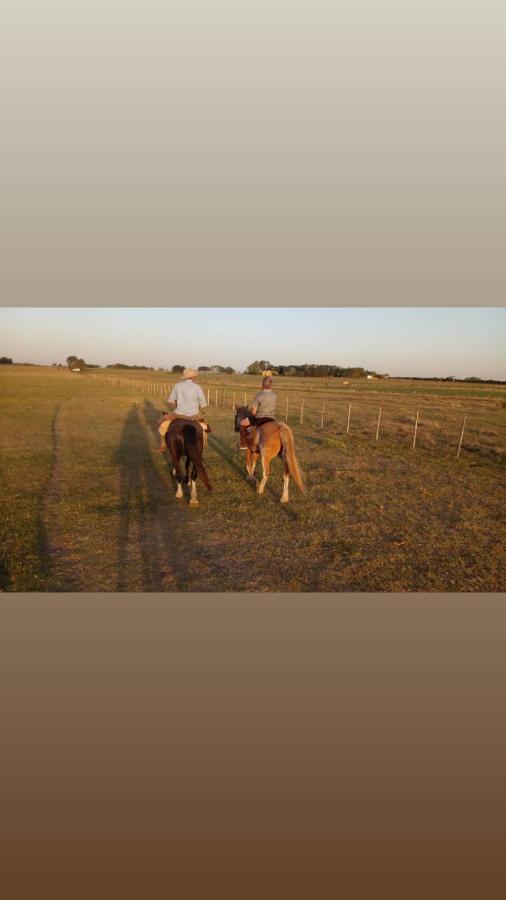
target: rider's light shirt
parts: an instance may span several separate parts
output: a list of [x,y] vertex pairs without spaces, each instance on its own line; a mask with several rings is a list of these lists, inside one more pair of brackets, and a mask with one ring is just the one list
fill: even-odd
[[272,390],[262,390],[252,399],[251,407],[258,406],[255,415],[257,418],[266,417],[276,418],[276,406],[277,398],[276,393]]
[[207,400],[201,387],[193,382],[189,379],[185,379],[175,385],[168,399],[169,403],[176,403],[176,408],[175,412],[180,415],[189,416],[198,415],[199,409],[207,406]]

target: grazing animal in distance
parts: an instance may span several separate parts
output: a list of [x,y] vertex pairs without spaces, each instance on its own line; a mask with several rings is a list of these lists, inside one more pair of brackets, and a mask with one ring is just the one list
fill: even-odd
[[[268,478],[270,474],[270,462],[275,456],[279,456],[284,462],[284,472],[283,491],[280,501],[285,504],[289,499],[289,480],[291,476],[301,492],[305,490],[303,476],[297,461],[292,430],[285,422],[270,421],[263,424],[251,427],[248,431],[246,457],[247,481],[257,484],[254,472],[257,463],[260,458],[262,465],[262,479],[257,485],[257,493],[262,496]],[[234,427],[236,432],[240,432],[240,422],[248,416],[249,410],[244,406],[237,406],[236,410]]]
[[[182,484],[190,485],[191,489],[190,506],[197,506],[198,502],[196,484],[199,473],[208,491],[213,490],[203,463],[204,431],[198,422],[194,422],[187,419],[175,419],[170,425],[165,436],[165,440],[170,454],[173,468],[172,470],[177,482],[176,498],[180,500],[183,496]],[[184,483],[181,469],[181,459],[186,456]]]

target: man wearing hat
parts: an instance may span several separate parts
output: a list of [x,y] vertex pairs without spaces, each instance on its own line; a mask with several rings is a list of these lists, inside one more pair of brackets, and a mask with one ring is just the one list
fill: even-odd
[[184,368],[182,375],[182,380],[175,384],[170,395],[167,399],[167,403],[175,406],[175,411],[171,413],[164,413],[158,430],[161,437],[160,451],[164,452],[166,448],[165,436],[171,422],[178,418],[189,419],[199,422],[206,432],[207,426],[200,411],[208,405],[202,388],[194,380],[199,376],[195,370]]

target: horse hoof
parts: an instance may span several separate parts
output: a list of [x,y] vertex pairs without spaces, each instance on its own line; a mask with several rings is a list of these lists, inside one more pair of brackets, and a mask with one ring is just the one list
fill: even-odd
[[280,502],[284,504],[288,503],[288,498],[282,498],[284,497],[280,498]]
[[199,501],[197,500],[190,500],[189,505],[189,506],[194,507],[198,506],[199,505]]

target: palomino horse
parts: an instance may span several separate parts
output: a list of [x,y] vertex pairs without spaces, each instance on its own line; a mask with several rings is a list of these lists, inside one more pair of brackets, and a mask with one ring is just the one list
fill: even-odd
[[[283,504],[289,501],[289,479],[291,475],[300,490],[304,491],[303,477],[297,462],[292,431],[286,423],[270,421],[256,427],[256,432],[252,438],[248,438],[248,448],[246,452],[246,458],[247,480],[256,484],[254,472],[257,461],[260,457],[262,464],[262,478],[257,487],[257,493],[262,496],[268,478],[270,474],[270,462],[276,456],[280,456],[284,463],[284,473],[283,492],[280,499]],[[236,407],[235,426],[235,431],[239,433],[241,420],[252,414],[246,406]]]
[[196,486],[197,477],[199,473],[208,490],[212,489],[202,460],[204,440],[204,431],[198,422],[193,422],[186,419],[175,419],[170,425],[165,436],[165,440],[170,453],[173,467],[173,473],[177,482],[177,491],[175,496],[179,499],[183,497],[182,484],[183,480],[180,466],[181,458],[186,455],[186,462],[185,467],[186,473],[184,484],[191,485],[190,507],[198,505]]

